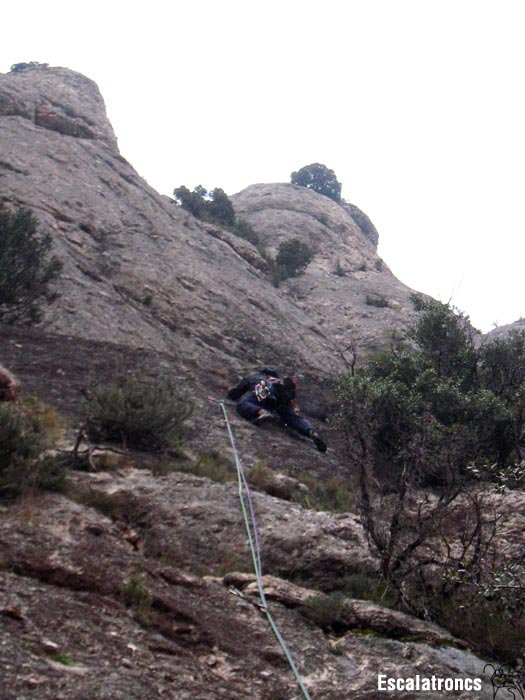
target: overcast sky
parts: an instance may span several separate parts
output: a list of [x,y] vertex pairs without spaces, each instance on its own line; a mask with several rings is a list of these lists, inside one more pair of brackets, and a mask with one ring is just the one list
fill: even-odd
[[98,82],[123,155],[152,186],[166,195],[179,185],[221,187],[230,195],[256,182],[288,182],[291,172],[316,161],[333,169],[343,186],[343,197],[366,211],[380,233],[379,253],[403,283],[461,308],[483,332],[525,316],[525,297],[522,276],[525,230],[523,199],[525,159],[524,0],[265,0],[207,0],[159,2],[25,0],[2,8],[1,73],[17,62],[39,61],[78,70]]

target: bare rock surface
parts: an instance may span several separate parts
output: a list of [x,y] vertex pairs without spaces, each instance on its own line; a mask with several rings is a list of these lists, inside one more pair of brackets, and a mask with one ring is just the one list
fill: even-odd
[[[105,508],[116,512],[140,532],[144,551],[149,556],[165,556],[176,565],[197,571],[202,575],[216,573],[226,566],[250,570],[251,562],[238,497],[237,483],[223,484],[180,472],[156,477],[140,468],[119,473],[91,475],[76,473],[72,477],[81,499],[98,498],[104,499]],[[267,573],[309,581],[311,585],[321,588],[334,588],[346,575],[357,572],[375,573],[378,564],[370,555],[365,535],[357,517],[351,514],[333,514],[306,510],[300,506],[268,495],[254,492],[252,496],[257,519],[263,566]]]
[[[300,695],[282,653],[258,607],[231,590],[232,580],[194,574],[189,556],[184,565],[177,564],[166,531],[158,534],[158,556],[148,555],[121,519],[101,513],[102,501],[95,506],[58,495],[46,495],[2,509],[0,524],[0,662],[3,670],[0,688],[2,698],[57,700],[100,698],[110,700],[170,698],[179,699],[243,698],[296,700]],[[378,673],[396,676],[483,677],[483,662],[468,652],[452,646],[453,640],[433,626],[408,620],[402,631],[414,641],[402,641],[398,621],[390,627],[391,611],[380,616],[376,606],[349,601],[354,616],[347,631],[335,636],[314,625],[295,605],[304,601],[305,592],[289,583],[268,577],[265,583],[272,598],[272,614],[284,636],[312,699],[376,698]],[[381,630],[371,634],[368,623],[381,619]],[[487,682],[477,698],[491,698]],[[184,532],[172,521],[173,536]],[[399,693],[398,697],[421,697],[412,693]],[[107,478],[98,474],[98,488]],[[456,698],[468,698],[470,694],[456,693]]]
[[522,318],[512,323],[496,327],[485,335],[485,338],[489,340],[494,339],[503,339],[511,333],[515,331],[517,332],[521,332],[525,331],[525,319]]

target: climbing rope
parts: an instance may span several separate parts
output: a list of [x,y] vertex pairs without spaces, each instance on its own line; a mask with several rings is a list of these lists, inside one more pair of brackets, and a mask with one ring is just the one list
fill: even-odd
[[261,550],[252,498],[248,484],[237,449],[233,432],[224,400],[216,399],[209,396],[209,400],[220,405],[223,413],[234,456],[238,479],[238,491],[252,558],[261,604],[260,608],[266,617],[277,640],[283,651],[305,700],[312,700],[305,686],[291,654],[268,608],[262,579]]

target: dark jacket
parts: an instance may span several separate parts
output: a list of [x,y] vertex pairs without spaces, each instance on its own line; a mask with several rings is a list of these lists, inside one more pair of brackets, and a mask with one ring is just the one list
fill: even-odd
[[268,367],[264,367],[245,377],[235,386],[228,391],[227,398],[236,401],[242,397],[246,392],[254,390],[255,386],[264,380],[274,377],[280,379],[280,375],[275,368]]

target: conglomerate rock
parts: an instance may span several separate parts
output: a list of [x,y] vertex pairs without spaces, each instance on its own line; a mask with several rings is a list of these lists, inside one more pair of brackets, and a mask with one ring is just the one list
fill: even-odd
[[[54,252],[64,264],[55,301],[45,308],[45,322],[35,329],[0,326],[0,360],[21,379],[23,393],[34,393],[62,411],[76,428],[87,408],[79,390],[92,380],[108,384],[119,372],[179,383],[195,404],[185,446],[194,456],[229,452],[222,413],[206,400],[209,393],[221,396],[249,366],[271,364],[300,375],[299,396],[317,427],[328,435],[329,451],[320,456],[309,441],[290,435],[281,425],[258,431],[229,411],[244,464],[282,471],[298,483],[304,475],[351,480],[335,431],[323,422],[331,411],[327,395],[332,377],[347,367],[349,346],[363,353],[384,343],[392,328],[403,329],[411,319],[410,290],[394,278],[376,252],[377,231],[359,209],[290,185],[255,185],[232,198],[238,215],[252,224],[270,256],[282,241],[298,235],[312,247],[315,255],[304,276],[272,286],[266,260],[253,245],[214,225],[200,222],[152,189],[121,156],[97,86],[87,78],[67,69],[39,66],[0,77],[0,201],[11,207],[29,207],[52,238]],[[31,495],[0,507],[0,700],[216,700],[296,700],[300,695],[281,651],[255,601],[247,551],[235,486],[176,472],[159,476],[120,465],[112,473],[70,473],[65,495]],[[352,572],[373,573],[378,569],[357,515],[318,512],[260,493],[255,494],[268,599],[313,700],[337,700],[385,697],[378,690],[378,673],[394,677],[484,678],[478,699],[493,697],[482,661],[437,627],[362,601],[348,601],[342,628],[325,630],[308,615],[308,598],[321,598]],[[396,698],[442,698],[442,692],[422,693],[396,692]],[[456,692],[453,697],[471,699],[472,693]],[[513,520],[513,537],[522,520]]]
[[[0,661],[2,668],[0,695],[4,700],[66,700],[70,698],[120,700],[247,698],[259,700],[292,700],[300,697],[292,674],[266,620],[251,595],[238,595],[231,584],[240,580],[191,574],[196,548],[188,551],[184,567],[183,551],[177,556],[168,532],[171,528],[173,539],[184,534],[181,524],[172,520],[156,533],[157,556],[146,556],[138,537],[101,496],[102,475],[95,477],[91,494],[77,492],[77,502],[60,495],[42,496],[2,510],[0,524]],[[483,661],[457,646],[451,637],[435,626],[422,623],[363,602],[349,601],[347,627],[337,634],[324,631],[296,607],[306,595],[290,584],[270,577],[266,580],[272,615],[279,626],[311,697],[317,700],[339,700],[378,697],[378,677],[425,677],[483,679],[483,688],[475,698],[492,697]],[[211,548],[205,539],[210,536],[207,520],[201,520],[202,561]],[[137,500],[149,495],[152,479],[145,474],[144,493],[137,489]],[[396,697],[444,697],[439,692],[419,694],[399,693]],[[472,693],[456,692],[453,697],[469,699]],[[200,519],[197,510],[189,503],[193,519]],[[145,500],[143,517],[151,513]],[[182,477],[172,474],[175,483]],[[237,519],[231,512],[227,520]]]

